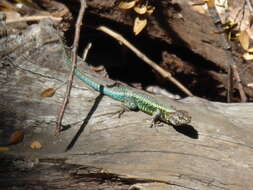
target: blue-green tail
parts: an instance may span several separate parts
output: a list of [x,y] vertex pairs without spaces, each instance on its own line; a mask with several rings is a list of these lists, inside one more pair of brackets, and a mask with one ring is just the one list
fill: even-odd
[[[125,92],[124,94],[124,90],[123,88],[115,87],[108,87],[99,83],[100,82],[96,82],[96,79],[92,79],[95,77],[92,77],[87,74],[81,72],[77,69],[76,68],[75,75],[76,77],[85,83],[89,86],[91,87],[102,94],[106,95],[110,97],[119,101],[124,101],[126,94]],[[67,56],[66,59],[65,63],[69,66],[71,65],[71,62],[69,58]]]
[[78,78],[89,86],[91,87],[102,94],[109,96],[114,99],[121,101],[124,101],[126,95],[127,94],[123,92],[126,91],[122,88],[118,87],[108,87],[104,85],[100,84],[93,79],[89,76],[86,74],[79,72],[81,71],[76,70],[75,73],[76,77]]

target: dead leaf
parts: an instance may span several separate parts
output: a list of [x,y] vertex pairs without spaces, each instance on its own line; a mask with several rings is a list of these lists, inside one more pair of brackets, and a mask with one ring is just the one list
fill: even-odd
[[144,29],[147,24],[147,19],[145,18],[136,17],[134,22],[133,31],[135,35],[137,35]]
[[205,0],[208,6],[208,8],[214,8],[215,6],[215,0]]
[[247,31],[243,30],[245,31],[241,31],[239,36],[239,40],[241,45],[244,50],[248,51],[249,45],[249,37]]
[[43,98],[45,98],[54,96],[54,95],[56,91],[56,89],[54,88],[49,88],[45,90],[39,95]]
[[249,53],[253,53],[253,48],[250,48],[247,50]]
[[147,14],[151,15],[154,11],[155,9],[155,7],[150,5],[148,5],[147,8]]
[[248,52],[247,52],[243,54],[243,59],[248,61],[253,60],[253,54],[252,54]]
[[139,14],[145,14],[147,11],[147,6],[143,4],[138,4],[134,7],[134,11]]
[[41,149],[42,147],[41,143],[38,141],[33,141],[30,146],[32,149]]
[[9,139],[9,144],[12,145],[17,144],[23,141],[24,136],[24,132],[21,130],[16,130],[16,131],[12,133]]
[[118,5],[120,9],[129,9],[133,8],[138,0],[133,0],[129,1],[125,0],[124,1],[120,1],[119,5]]

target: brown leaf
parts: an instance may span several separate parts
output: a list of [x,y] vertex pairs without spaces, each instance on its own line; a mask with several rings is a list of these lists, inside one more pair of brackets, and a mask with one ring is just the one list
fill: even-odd
[[147,8],[147,14],[151,15],[154,11],[155,9],[155,7],[150,5],[148,5]]
[[30,146],[32,149],[41,149],[42,147],[41,143],[38,141],[33,141]]
[[239,40],[241,45],[244,50],[248,51],[249,45],[249,37],[247,31],[243,30],[245,31],[241,31],[239,36]]
[[253,54],[252,54],[248,52],[247,52],[243,54],[243,59],[248,61],[253,60]]
[[12,133],[9,139],[9,144],[12,145],[22,142],[24,137],[24,132],[21,130],[16,130],[16,131]]
[[208,6],[208,8],[214,8],[215,6],[215,0],[205,0]]
[[147,24],[147,19],[145,18],[136,17],[134,22],[133,31],[135,35],[137,35],[144,29]]
[[125,0],[124,1],[120,1],[119,5],[118,5],[120,9],[130,9],[134,7],[137,1],[138,0],[133,0],[129,1]]
[[134,11],[139,14],[145,14],[147,11],[147,6],[143,4],[138,4],[134,7]]
[[39,95],[43,98],[45,98],[54,96],[54,95],[56,91],[56,89],[54,88],[49,88],[45,90]]
[[253,48],[250,48],[247,50],[249,53],[253,53]]

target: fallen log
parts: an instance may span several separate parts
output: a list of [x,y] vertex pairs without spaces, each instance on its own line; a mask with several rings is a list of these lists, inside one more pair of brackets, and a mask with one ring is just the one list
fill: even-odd
[[[56,116],[64,95],[64,89],[60,88],[52,98],[41,98],[40,94],[45,89],[58,86],[66,80],[68,69],[64,64],[64,58],[58,33],[49,21],[42,21],[41,23],[32,25],[21,33],[1,38],[0,52],[1,56],[0,97],[1,126],[0,131],[1,135],[10,133],[18,129],[24,131],[25,136],[23,142],[10,147],[10,151],[2,152],[0,156],[1,160],[11,160],[15,166],[6,164],[2,161],[0,183],[7,187],[13,187],[23,184],[33,186],[33,181],[28,180],[33,174],[34,170],[39,180],[35,180],[37,186],[43,187],[44,182],[56,187],[60,184],[54,184],[44,175],[49,175],[45,169],[40,174],[37,169],[43,167],[47,162],[46,168],[53,165],[57,168],[74,168],[75,177],[70,179],[71,183],[81,184],[85,177],[95,177],[91,179],[100,180],[107,176],[106,180],[113,181],[119,181],[140,189],[214,189],[250,189],[252,185],[253,169],[253,142],[252,138],[253,108],[253,103],[241,103],[227,104],[208,101],[197,97],[189,98],[178,101],[168,99],[167,101],[179,109],[187,110],[192,115],[192,121],[189,126],[181,127],[174,127],[167,125],[155,129],[149,128],[150,116],[140,112],[127,112],[119,119],[116,113],[119,108],[120,103],[107,97],[103,97],[79,81],[75,80],[69,104],[64,117],[64,124],[69,126],[58,138],[54,136]],[[61,178],[65,171],[68,175],[69,169],[60,172],[61,175],[54,175],[54,180],[62,182],[69,177]],[[42,146],[42,149],[31,149],[31,143],[35,141],[39,141]],[[21,175],[20,171],[27,171],[25,176]],[[4,171],[15,174],[6,176]],[[79,65],[80,69],[87,67]],[[89,173],[89,167],[93,171]],[[65,184],[61,187],[69,186]]]

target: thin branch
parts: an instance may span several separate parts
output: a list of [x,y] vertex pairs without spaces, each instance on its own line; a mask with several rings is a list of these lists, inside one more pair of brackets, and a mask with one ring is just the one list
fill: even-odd
[[48,16],[43,15],[39,15],[37,16],[28,16],[17,18],[11,19],[7,19],[6,22],[7,24],[19,22],[24,22],[39,21],[46,18],[49,18],[53,20],[58,22],[62,21],[62,18],[60,17],[56,17],[48,15]]
[[[240,77],[238,71],[234,58],[232,53],[231,48],[230,42],[229,42],[225,33],[221,33],[220,36],[221,41],[221,45],[222,45],[226,54],[228,61],[228,65],[227,67],[228,71],[227,84],[227,102],[230,102],[231,100],[231,93],[233,86],[233,75],[238,85],[238,89],[240,94],[241,100],[242,102],[246,102],[247,100],[246,94],[245,94]],[[223,31],[222,24],[222,23],[215,7],[213,3],[212,5],[208,5],[208,10],[214,24],[218,31],[219,32]]]
[[62,125],[62,121],[66,107],[67,106],[71,91],[74,74],[76,68],[77,56],[78,43],[80,38],[80,26],[81,28],[84,13],[87,6],[86,4],[86,0],[80,0],[81,5],[76,23],[75,36],[72,51],[72,66],[70,74],[68,79],[68,83],[66,92],[62,106],[58,115],[57,122],[56,131],[56,135],[60,133]]
[[82,59],[84,62],[86,59],[87,55],[89,51],[92,46],[92,43],[88,43],[88,44],[84,50],[83,52]]
[[109,35],[119,41],[119,43],[121,43],[123,44],[131,50],[141,59],[145,62],[155,70],[160,73],[163,77],[169,80],[173,83],[186,94],[189,96],[193,96],[193,94],[184,86],[171,75],[172,74],[168,72],[162,68],[160,66],[150,59],[143,53],[135,47],[129,42],[121,35],[104,26],[99,26],[97,29]]

